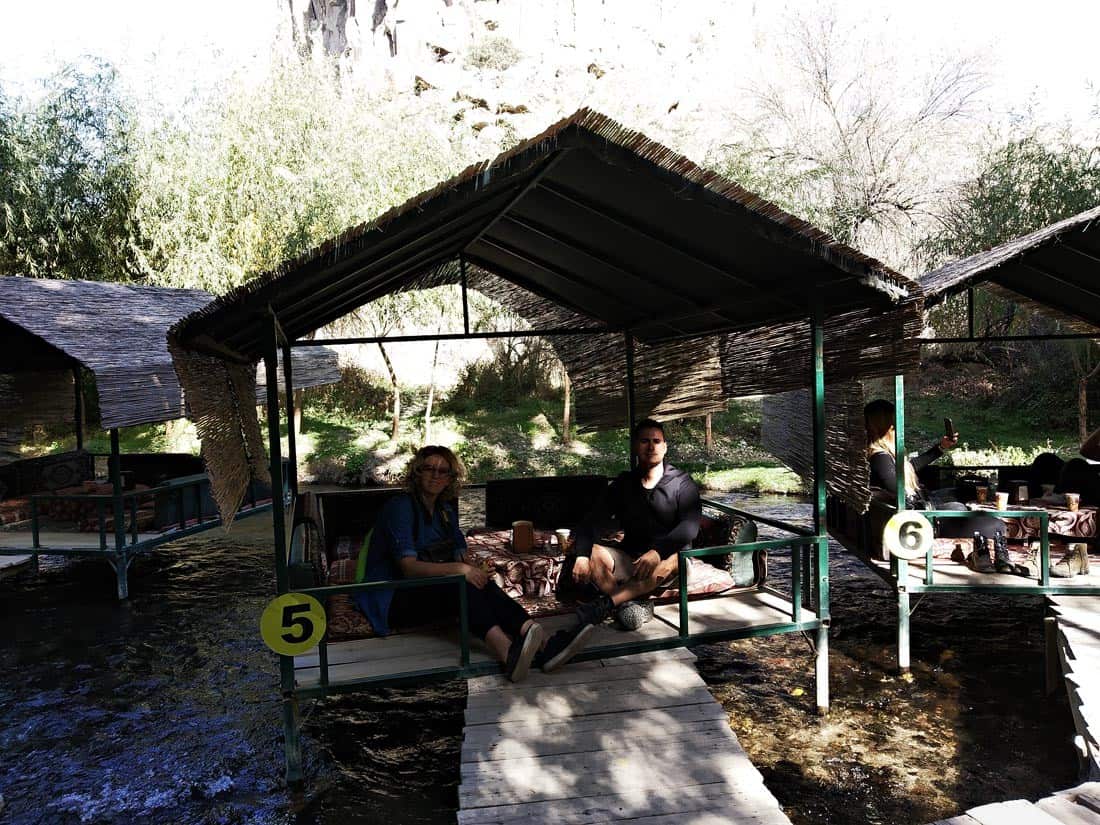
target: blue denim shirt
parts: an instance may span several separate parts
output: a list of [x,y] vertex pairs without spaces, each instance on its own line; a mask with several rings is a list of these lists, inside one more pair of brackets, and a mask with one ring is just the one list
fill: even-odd
[[[415,504],[411,496],[402,494],[388,501],[379,515],[371,537],[365,569],[365,581],[390,581],[403,578],[399,562],[403,558],[417,558],[417,551],[446,539],[453,542],[455,561],[459,560],[466,549],[466,541],[458,525],[457,509],[452,501],[437,507],[428,522],[424,508]],[[389,635],[388,614],[394,591],[388,588],[356,593],[353,600],[370,621],[379,636]],[[444,507],[447,513],[447,523],[443,518]],[[414,531],[415,519],[421,520]]]

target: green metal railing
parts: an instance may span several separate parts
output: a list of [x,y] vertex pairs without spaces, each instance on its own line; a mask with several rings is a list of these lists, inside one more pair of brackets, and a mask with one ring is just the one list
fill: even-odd
[[[1040,523],[1039,585],[1046,588],[1050,583],[1049,515],[1046,511],[1008,509],[992,511],[986,509],[977,512],[999,518],[1038,518]],[[948,510],[925,510],[920,513],[931,520],[967,518],[975,515],[975,511]],[[934,587],[933,547],[931,543],[926,552],[924,585]]]
[[[420,588],[437,585],[454,584],[458,587],[459,599],[460,643],[459,664],[454,667],[435,668],[406,672],[398,675],[404,679],[416,679],[428,676],[450,676],[457,675],[470,666],[470,649],[465,576],[455,573],[454,575],[369,582],[302,588],[293,591],[317,598],[324,606],[327,618],[328,608],[327,597],[342,594],[351,594],[375,590]],[[327,632],[318,645],[319,680],[322,688],[327,688],[329,684],[329,669],[327,653]],[[290,661],[293,667],[293,657],[280,657]]]

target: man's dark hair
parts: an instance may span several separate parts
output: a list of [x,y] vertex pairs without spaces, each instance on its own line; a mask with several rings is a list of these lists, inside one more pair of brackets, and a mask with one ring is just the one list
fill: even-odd
[[643,430],[650,429],[656,429],[660,431],[663,437],[667,440],[667,436],[664,429],[663,425],[659,422],[651,418],[645,418],[635,423],[631,432],[631,442],[636,441]]

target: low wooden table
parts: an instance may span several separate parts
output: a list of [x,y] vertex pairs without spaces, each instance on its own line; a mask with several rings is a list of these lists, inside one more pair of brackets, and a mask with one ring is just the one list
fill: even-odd
[[535,549],[529,553],[514,553],[511,546],[511,529],[474,528],[467,532],[467,557],[469,562],[478,564],[488,573],[503,591],[514,598],[541,598],[553,595],[565,558],[555,543],[551,543],[552,531],[535,529]]
[[[1063,505],[1058,505],[1042,499],[1032,499],[1028,505],[1009,505],[1008,509],[1013,510],[1033,509],[1037,511],[1045,511],[1049,517],[1049,534],[1074,539],[1090,539],[1096,537],[1097,507],[1083,505],[1076,511],[1070,511]],[[1006,525],[1006,536],[1011,540],[1036,539],[1040,537],[1040,520],[1038,516],[1023,518],[1003,518]],[[975,512],[996,510],[995,504],[968,503],[967,507]]]

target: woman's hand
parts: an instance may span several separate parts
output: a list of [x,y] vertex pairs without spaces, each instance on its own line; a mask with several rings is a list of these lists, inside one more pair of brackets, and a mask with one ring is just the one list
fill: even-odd
[[478,567],[469,564],[463,563],[463,574],[467,582],[479,590],[484,588],[488,582],[488,577],[486,573]]
[[957,444],[959,436],[959,432],[954,432],[951,436],[943,435],[939,443],[941,450],[946,451],[954,448]]

